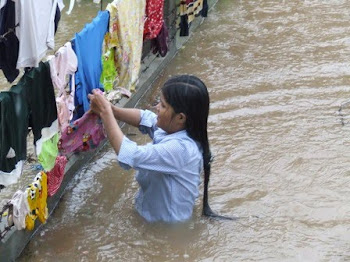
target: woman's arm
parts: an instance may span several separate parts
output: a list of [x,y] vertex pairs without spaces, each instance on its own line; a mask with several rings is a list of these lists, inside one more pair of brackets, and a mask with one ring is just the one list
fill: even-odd
[[131,108],[122,108],[115,106],[111,104],[111,109],[112,107],[113,114],[116,119],[124,122],[135,127],[139,127],[139,126],[141,119],[141,113],[139,109]]
[[124,135],[119,126],[116,120],[110,103],[102,94],[98,92],[95,89],[91,92],[94,94],[89,94],[88,96],[90,100],[90,106],[92,111],[100,116],[103,122],[106,133],[109,140],[116,153],[119,154],[120,149],[121,145]]

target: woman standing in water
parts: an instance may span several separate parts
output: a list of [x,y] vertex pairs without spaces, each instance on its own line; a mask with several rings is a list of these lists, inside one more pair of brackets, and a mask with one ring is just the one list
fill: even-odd
[[[209,95],[205,84],[197,77],[190,75],[181,75],[170,78],[161,89],[160,101],[157,106],[157,114],[147,110],[120,108],[113,105],[95,90],[89,95],[92,111],[99,115],[103,122],[108,138],[118,157],[119,164],[124,168],[133,168],[137,170],[136,179],[140,186],[135,202],[137,212],[149,222],[161,221],[170,223],[188,220],[192,215],[195,200],[199,195],[198,191],[201,170],[204,168],[203,214],[208,216],[219,217],[212,212],[208,204],[208,189],[211,155],[209,147],[207,131],[207,122],[209,111]],[[142,133],[147,134],[153,139],[153,143],[140,146],[126,137],[122,132],[116,121],[120,120],[138,128]]]

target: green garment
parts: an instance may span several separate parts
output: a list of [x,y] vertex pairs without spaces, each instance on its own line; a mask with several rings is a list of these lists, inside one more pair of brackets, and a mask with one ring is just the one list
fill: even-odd
[[109,91],[113,89],[113,84],[116,77],[116,69],[114,61],[115,49],[111,47],[106,53],[102,55],[102,60],[103,68],[101,76],[100,81],[104,86],[104,90],[108,92]]
[[57,132],[55,135],[54,135],[49,139],[44,142],[43,142],[40,154],[39,153],[38,160],[39,162],[47,173],[49,171],[54,167],[56,158],[58,154],[58,148],[57,144],[59,140],[59,136]]

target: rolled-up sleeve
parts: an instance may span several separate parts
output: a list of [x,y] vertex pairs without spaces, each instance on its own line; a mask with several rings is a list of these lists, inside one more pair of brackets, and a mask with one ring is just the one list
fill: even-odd
[[170,174],[177,174],[178,172],[184,164],[184,159],[186,159],[186,153],[187,151],[185,147],[179,140],[171,141],[165,143],[157,144],[148,144],[143,146],[139,146],[134,142],[130,140],[124,136],[118,156],[118,159],[120,166],[126,169],[133,168],[137,170],[152,170],[152,171]]
[[156,124],[157,122],[157,116],[154,112],[147,110],[140,110],[141,114],[141,120],[139,126],[140,133],[147,134],[153,139],[154,133],[154,132],[157,128]]

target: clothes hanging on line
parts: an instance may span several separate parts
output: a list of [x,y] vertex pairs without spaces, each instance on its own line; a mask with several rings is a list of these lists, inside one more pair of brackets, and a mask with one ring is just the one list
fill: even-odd
[[1,3],[2,5],[0,8],[0,68],[3,72],[8,82],[12,83],[15,80],[19,73],[19,71],[16,67],[18,57],[19,47],[19,42],[15,32],[16,23],[15,22],[15,3],[11,0],[9,1],[4,1]]
[[[18,161],[26,159],[26,140],[28,132],[28,127],[31,127],[34,137],[34,143],[37,157],[41,152],[42,144],[58,132],[57,112],[53,87],[50,75],[50,71],[48,63],[41,62],[38,67],[31,70],[25,74],[19,81],[17,85],[11,87],[9,91],[0,93],[1,116],[0,121],[0,170],[6,172],[11,172],[15,167]],[[11,147],[14,152],[9,155]]]
[[141,61],[143,41],[144,18],[145,14],[145,0],[116,0],[107,5],[106,9],[110,12],[109,29],[110,37],[109,42],[106,43],[108,48],[115,48],[116,53],[115,57],[117,73],[117,77],[115,82],[115,86],[123,87],[131,91],[134,91],[139,78],[139,73],[141,65]]
[[26,139],[28,131],[28,108],[26,105],[26,100],[25,93],[15,88],[12,88],[8,91],[4,92],[0,92],[0,171],[6,172],[0,175],[0,183],[6,186],[10,183],[5,181],[9,174],[4,174],[14,171],[16,175],[17,179],[11,182],[16,182],[20,174],[18,171],[22,171],[21,168],[15,168],[18,162],[26,159]]
[[66,157],[67,156],[57,156],[54,167],[51,171],[47,172],[48,193],[49,197],[53,196],[58,190],[59,189],[64,177],[65,172],[65,168],[68,161]]
[[13,220],[15,226],[17,230],[20,230],[25,229],[25,219],[30,210],[29,208],[29,204],[27,198],[27,193],[24,191],[19,190],[15,192],[15,193],[12,197],[12,199],[8,202],[13,206],[12,210]]
[[151,49],[153,54],[155,54],[159,53],[161,55],[159,56],[165,57],[168,51],[168,36],[169,38],[168,30],[165,24],[164,22],[161,29],[161,30],[155,39],[151,39]]
[[44,57],[48,49],[54,49],[54,38],[55,26],[54,22],[56,13],[57,4],[57,0],[14,0],[16,5],[16,10],[19,26],[16,30],[16,34],[19,40],[19,52],[17,64],[17,69],[28,67],[37,67],[39,63]]
[[101,118],[96,114],[91,111],[88,111],[79,119],[70,124],[62,134],[60,139],[58,143],[59,152],[63,155],[69,154],[73,152],[78,152],[89,151],[98,147],[98,146],[106,137],[105,135]]
[[38,217],[41,223],[45,223],[48,217],[47,198],[47,176],[45,172],[42,171],[36,175],[33,182],[27,187],[26,191],[29,208],[29,212],[26,216],[25,220],[26,230],[33,230],[35,225],[35,221]]
[[72,41],[72,45],[79,62],[77,71],[75,74],[75,106],[77,109],[77,116],[74,118],[80,118],[84,113],[88,111],[90,107],[90,103],[88,99],[88,94],[94,89],[98,88],[103,89],[100,84],[100,80],[102,69],[102,63],[101,59],[102,53],[102,44],[106,33],[108,29],[109,13],[108,11],[99,11],[98,14],[91,23],[87,24],[81,32],[77,33]]
[[57,133],[54,135],[49,139],[43,142],[42,145],[40,154],[38,156],[38,161],[46,172],[52,170],[52,168],[54,168],[56,158],[58,155],[58,148],[57,144],[59,140],[59,134]]
[[[56,99],[58,114],[58,118],[61,132],[62,132],[73,118],[74,104],[74,95],[75,91],[74,78],[74,73],[76,72],[78,64],[77,56],[73,50],[70,42],[67,42],[64,46],[60,47],[57,52],[53,55],[48,57],[50,68],[52,82],[56,90],[58,91]],[[71,88],[65,89],[69,83],[69,79],[72,75],[72,80]]]
[[144,26],[143,38],[146,39],[153,39],[157,37],[162,28],[163,22],[164,24],[163,18],[164,0],[147,0],[146,3],[145,21]]
[[195,18],[197,16],[202,15],[200,16],[205,17],[207,16],[208,8],[207,0],[181,0],[180,3],[179,10],[180,8],[180,36],[188,36],[189,34],[189,28],[191,24],[191,23]]

